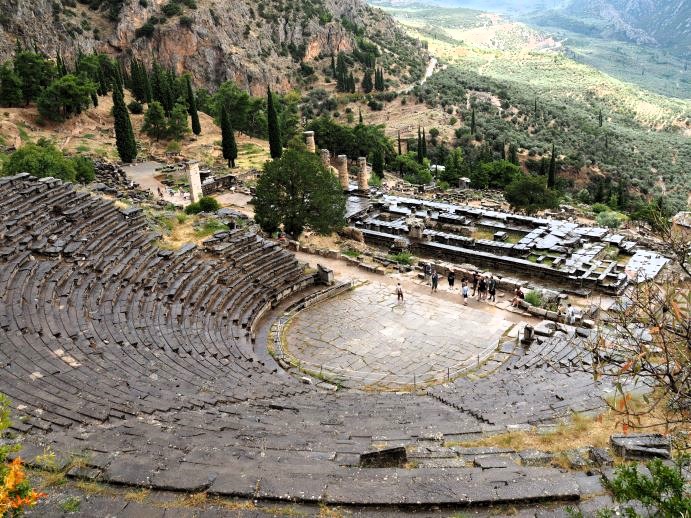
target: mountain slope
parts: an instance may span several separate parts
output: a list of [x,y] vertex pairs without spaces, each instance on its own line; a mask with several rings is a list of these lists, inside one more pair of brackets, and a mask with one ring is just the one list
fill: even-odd
[[278,90],[287,90],[301,83],[300,62],[309,63],[321,59],[327,62],[332,53],[369,49],[372,42],[379,50],[378,66],[383,66],[392,74],[413,81],[423,73],[427,55],[416,41],[406,36],[386,14],[357,0],[185,0],[82,0],[87,6],[72,0],[0,0],[0,62],[11,57],[16,40],[54,56],[59,49],[69,60],[78,48],[85,52],[95,50],[104,51],[125,61],[133,56],[148,63],[154,58],[180,72],[190,71],[198,84],[213,86],[231,78],[257,95],[269,85]]
[[687,0],[571,0],[565,8],[545,12],[533,18],[545,25],[559,26],[578,32],[589,34],[596,34],[604,37],[629,41],[640,44],[658,46],[670,49],[681,55],[688,54],[691,47],[691,3]]

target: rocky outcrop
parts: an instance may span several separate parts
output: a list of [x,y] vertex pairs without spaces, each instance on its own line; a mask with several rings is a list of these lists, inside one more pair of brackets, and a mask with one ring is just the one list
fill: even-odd
[[[381,64],[390,70],[411,73],[414,78],[416,66],[425,62],[425,52],[417,42],[406,36],[389,16],[359,0],[302,0],[293,2],[238,0],[227,2],[219,0],[198,0],[196,10],[182,6],[182,13],[167,17],[162,13],[169,0],[149,0],[144,7],[138,0],[126,0],[114,21],[106,12],[94,11],[79,3],[71,7],[48,0],[0,0],[0,61],[11,58],[16,38],[26,45],[34,46],[52,57],[59,49],[68,60],[80,49],[87,52],[93,50],[104,51],[126,62],[135,57],[149,63],[154,59],[179,71],[190,71],[198,85],[211,87],[232,79],[255,94],[263,92],[267,84],[280,92],[300,85],[300,61],[311,62],[321,59],[326,67],[330,54],[342,51],[350,53],[362,38],[374,43],[381,49]],[[149,35],[141,35],[141,28],[153,21]]]

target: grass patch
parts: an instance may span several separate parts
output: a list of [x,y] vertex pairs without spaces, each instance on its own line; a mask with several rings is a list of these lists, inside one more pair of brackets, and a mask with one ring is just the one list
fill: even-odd
[[60,503],[60,507],[63,512],[70,513],[78,512],[81,504],[81,499],[78,497],[70,497]]
[[81,137],[84,139],[91,139],[95,138],[95,134],[89,133],[86,134]]
[[80,480],[75,483],[75,487],[81,491],[88,494],[93,495],[104,495],[113,494],[113,491],[106,486],[97,482],[89,481],[84,481]]
[[222,231],[228,230],[228,226],[220,221],[213,219],[209,219],[204,222],[200,227],[195,230],[195,237],[199,238],[208,236],[217,232]]
[[401,252],[394,255],[388,255],[388,259],[399,264],[407,265],[411,265],[413,262],[413,255],[408,252]]
[[342,250],[342,254],[346,255],[346,256],[354,258],[358,258],[361,254],[359,251],[351,248],[346,248],[348,249]]
[[81,153],[86,153],[90,151],[90,147],[86,145],[82,144],[81,144],[75,148],[76,152]]
[[142,488],[126,492],[123,497],[126,501],[131,502],[141,503],[145,501],[149,497],[150,493],[149,489]]
[[256,155],[265,153],[265,150],[261,147],[253,143],[243,143],[238,146],[238,152],[247,155]]
[[23,143],[31,142],[31,140],[27,131],[26,128],[25,124],[21,122],[19,122],[16,126],[20,137]]
[[535,431],[511,431],[472,441],[450,442],[445,446],[476,447],[493,447],[510,448],[516,450],[535,449],[559,452],[587,446],[608,447],[610,435],[620,428],[620,416],[610,411],[595,417],[591,417],[575,413],[567,423],[559,423],[553,431],[546,433],[539,433]]

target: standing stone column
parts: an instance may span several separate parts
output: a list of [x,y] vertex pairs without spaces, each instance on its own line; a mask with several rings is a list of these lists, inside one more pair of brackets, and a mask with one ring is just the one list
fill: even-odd
[[358,179],[358,190],[363,191],[368,190],[368,180],[369,176],[368,171],[367,161],[366,157],[358,157],[358,163],[359,171],[357,181]]
[[348,190],[349,186],[348,164],[346,155],[337,155],[337,166],[338,174],[341,186],[344,190]]
[[303,134],[305,139],[305,143],[307,147],[308,152],[313,153],[317,152],[316,151],[316,147],[314,135],[314,131],[304,131]]
[[330,154],[329,150],[325,149],[321,149],[320,152],[320,156],[322,163],[327,170],[329,169],[331,165],[330,160]]
[[202,183],[201,185],[199,162],[197,161],[189,161],[186,166],[186,169],[188,180],[190,187],[191,200],[194,204],[203,196]]

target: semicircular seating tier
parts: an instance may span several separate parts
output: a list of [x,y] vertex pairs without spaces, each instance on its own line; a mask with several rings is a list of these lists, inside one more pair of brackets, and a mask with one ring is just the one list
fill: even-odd
[[[140,208],[122,208],[56,180],[19,175],[0,179],[0,390],[11,399],[14,429],[24,435],[23,458],[34,463],[47,449],[56,452],[58,465],[66,465],[74,454],[83,459],[71,475],[122,484],[232,496],[358,504],[395,504],[492,503],[577,498],[586,485],[554,468],[522,466],[512,460],[500,472],[473,464],[473,451],[449,447],[447,442],[473,438],[509,424],[549,422],[573,411],[596,408],[597,383],[575,371],[560,374],[554,366],[582,360],[584,351],[565,347],[550,339],[526,352],[518,346],[508,348],[497,374],[476,381],[461,379],[423,394],[326,392],[286,374],[269,356],[265,342],[269,323],[259,323],[275,306],[311,292],[315,283],[293,256],[278,245],[242,231],[219,232],[199,246],[188,245],[176,250],[161,249]],[[418,469],[389,468],[370,470],[360,468],[361,455],[383,446],[405,446],[421,461]]]

